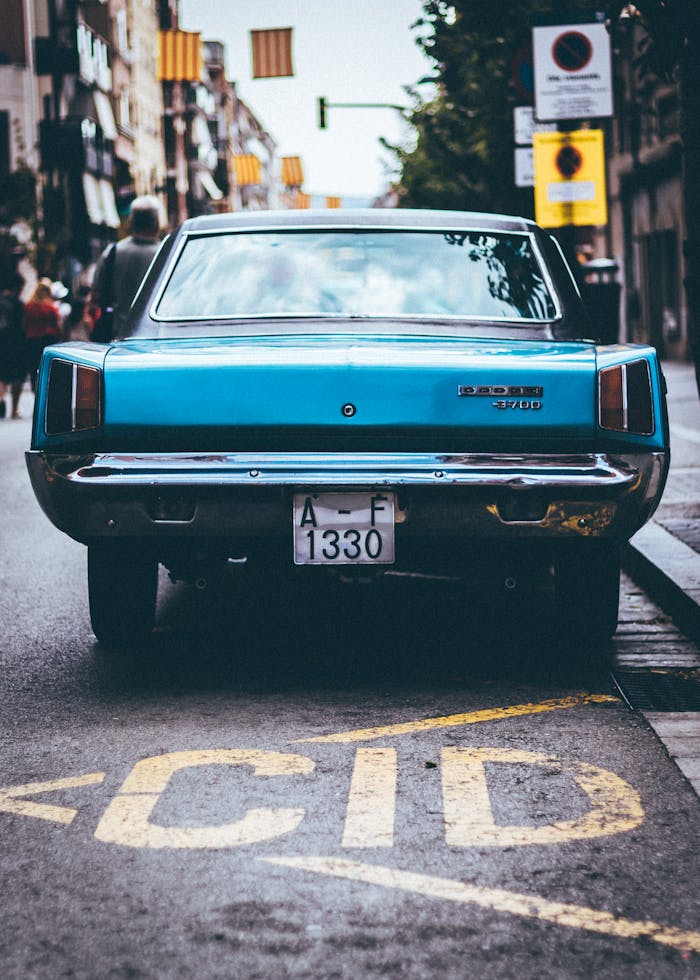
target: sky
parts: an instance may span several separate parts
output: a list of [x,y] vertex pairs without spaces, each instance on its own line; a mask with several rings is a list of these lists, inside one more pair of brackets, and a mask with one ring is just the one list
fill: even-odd
[[[385,190],[391,178],[392,156],[379,143],[380,136],[392,143],[410,143],[411,131],[397,110],[381,108],[361,109],[333,108],[333,102],[374,102],[409,105],[404,88],[433,73],[430,64],[415,42],[418,32],[410,29],[423,10],[419,0],[191,0],[180,0],[180,28],[202,33],[202,40],[219,40],[225,44],[227,77],[236,83],[238,93],[277,142],[277,156],[300,155],[305,175],[304,190],[314,196],[339,195],[347,205],[366,204]],[[252,79],[250,30],[292,27],[293,78]],[[325,131],[318,128],[317,100],[322,95],[330,102]],[[420,91],[429,96],[430,88],[425,84]]]

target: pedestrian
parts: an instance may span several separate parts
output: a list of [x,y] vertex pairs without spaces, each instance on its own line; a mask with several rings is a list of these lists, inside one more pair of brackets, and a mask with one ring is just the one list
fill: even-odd
[[95,270],[92,287],[92,301],[103,311],[96,322],[93,339],[103,342],[124,336],[126,332],[128,311],[139,286],[159,247],[160,235],[160,205],[157,197],[146,195],[134,199],[130,211],[131,236],[107,247],[99,258]]
[[10,274],[0,290],[0,418],[4,418],[6,414],[5,394],[8,387],[11,395],[11,418],[19,418],[19,403],[22,387],[27,371],[26,343],[23,327],[23,314],[24,306],[19,297],[25,284],[23,277],[17,272]]
[[23,316],[23,325],[26,342],[27,368],[30,374],[32,390],[36,391],[37,373],[43,351],[47,346],[61,340],[61,331],[60,314],[52,296],[52,280],[41,278],[38,283],[30,299],[25,306]]
[[78,295],[72,304],[71,311],[66,321],[65,327],[67,339],[74,341],[90,341],[95,325],[95,310],[89,299],[90,288],[86,286],[79,286]]
[[69,295],[69,290],[62,281],[59,280],[52,283],[51,290],[52,297],[57,308],[58,309],[62,333],[66,333],[65,325],[71,312],[71,303],[66,299]]

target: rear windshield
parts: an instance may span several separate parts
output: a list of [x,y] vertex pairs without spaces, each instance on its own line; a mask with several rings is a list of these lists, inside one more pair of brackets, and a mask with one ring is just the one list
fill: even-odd
[[243,232],[187,237],[156,307],[156,317],[161,320],[200,320],[295,316],[451,317],[502,320],[551,320],[557,315],[557,308],[529,234],[471,231],[433,231],[333,230]]

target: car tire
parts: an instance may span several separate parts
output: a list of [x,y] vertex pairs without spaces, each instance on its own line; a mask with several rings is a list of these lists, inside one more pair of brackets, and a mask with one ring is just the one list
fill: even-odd
[[88,546],[88,586],[90,615],[93,632],[101,644],[108,647],[121,646],[142,640],[150,634],[154,626],[157,591],[158,562],[149,556],[140,554],[136,548],[120,546],[109,543]]
[[554,560],[554,593],[556,624],[558,629],[569,641],[592,650],[594,644],[609,640],[616,631],[618,622],[620,571],[619,549],[615,545],[607,544],[569,550]]

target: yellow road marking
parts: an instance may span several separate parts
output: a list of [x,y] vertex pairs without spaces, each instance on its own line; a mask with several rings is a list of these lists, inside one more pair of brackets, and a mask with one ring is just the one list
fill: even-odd
[[68,777],[50,781],[36,782],[18,786],[0,788],[0,811],[32,817],[69,825],[78,813],[77,809],[21,799],[22,797],[71,788],[97,784],[101,783],[105,777],[105,773],[92,773],[77,777]]
[[360,729],[339,733],[295,740],[293,744],[300,743],[343,743],[372,740],[378,738],[417,733],[437,729],[467,725],[521,716],[537,714],[589,704],[618,702],[619,698],[609,695],[583,693],[563,698],[547,700],[542,702],[479,710],[473,712],[416,720],[398,724]]
[[552,901],[533,895],[467,884],[453,880],[332,857],[275,857],[258,859],[267,863],[396,889],[433,898],[447,900],[546,921],[558,925],[625,939],[644,938],[683,952],[700,953],[700,933],[663,925],[650,920],[638,921],[617,917],[609,913],[577,905]]
[[[531,752],[490,747],[484,748],[451,747],[442,749],[441,758],[446,843],[451,846],[470,847],[486,845],[504,847],[533,844],[555,844],[630,831],[644,822],[644,812],[639,795],[631,785],[614,773],[581,761],[563,761],[555,757]],[[546,766],[569,774],[590,799],[590,809],[579,818],[538,826],[512,826],[496,825],[493,816],[485,769],[485,763],[524,764],[530,766]]]
[[120,792],[107,807],[95,831],[95,839],[132,847],[163,848],[222,848],[255,843],[274,838],[295,830],[305,816],[304,809],[249,809],[240,820],[225,824],[199,827],[167,827],[151,822],[150,817],[161,795],[176,772],[196,766],[209,765],[251,765],[256,775],[267,776],[308,774],[314,770],[315,762],[303,756],[260,750],[221,749],[174,752],[141,760],[133,768],[122,785]]
[[397,750],[390,748],[359,748],[356,753],[342,842],[342,847],[392,847],[394,839],[395,808],[397,776]]

